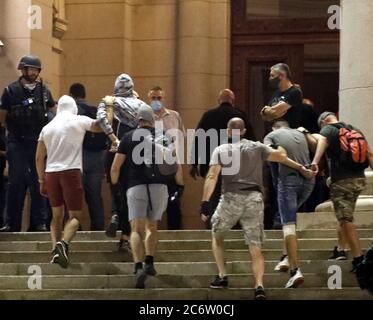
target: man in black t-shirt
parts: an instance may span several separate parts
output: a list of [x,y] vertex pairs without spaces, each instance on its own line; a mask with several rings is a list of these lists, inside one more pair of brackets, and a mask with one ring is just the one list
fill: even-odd
[[302,104],[303,96],[300,87],[293,84],[291,80],[291,76],[289,66],[283,63],[279,63],[271,67],[269,82],[270,88],[274,90],[274,94],[268,106],[265,106],[261,111],[262,120],[272,122],[281,119],[286,120],[289,124],[290,127],[295,129],[301,126],[303,116],[302,109]]
[[[341,157],[341,152],[339,132],[340,128],[352,128],[353,130],[360,131],[339,121],[333,112],[325,112],[320,115],[318,122],[321,129],[320,136],[318,140],[317,149],[312,164],[312,169],[318,173],[318,165],[324,153],[326,152],[331,180],[330,191],[336,217],[340,225],[343,234],[350,246],[353,257],[353,267],[352,271],[355,271],[357,267],[364,259],[363,253],[360,242],[354,223],[353,224],[355,207],[359,195],[366,188],[366,180],[363,167],[356,167],[350,163],[349,166],[345,165]],[[367,153],[367,159],[371,168],[373,168],[373,155],[369,147]]]
[[[120,170],[123,164],[126,163],[125,171],[127,171],[126,180],[127,189],[128,215],[132,230],[130,239],[134,262],[135,262],[136,288],[145,288],[145,280],[148,275],[155,276],[156,272],[153,263],[157,245],[157,222],[161,220],[162,214],[166,210],[168,201],[168,193],[166,181],[164,179],[156,177],[152,179],[148,178],[145,162],[145,151],[140,148],[146,136],[155,135],[154,122],[155,122],[153,110],[148,106],[141,106],[138,110],[137,119],[140,127],[127,133],[123,136],[113,162],[111,169],[111,180],[114,187],[119,181]],[[179,166],[179,170],[176,176],[176,183],[180,183],[181,166]],[[145,238],[142,237],[146,234]]]
[[[92,231],[99,231],[104,230],[104,212],[102,194],[101,196],[102,181],[104,177],[104,165],[105,151],[108,145],[108,140],[106,134],[102,132],[94,132],[88,131],[85,136],[83,143],[83,173],[82,177],[84,190],[85,199],[87,204],[91,222],[90,229]],[[86,96],[85,87],[79,83],[74,83],[69,90],[70,94],[76,101],[78,109],[78,115],[88,116],[93,119],[96,119],[97,107],[90,106],[88,102],[85,100]]]

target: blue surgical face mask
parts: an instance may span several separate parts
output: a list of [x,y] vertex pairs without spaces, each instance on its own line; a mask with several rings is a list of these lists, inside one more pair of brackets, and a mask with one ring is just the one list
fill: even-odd
[[150,105],[151,105],[152,109],[155,111],[157,111],[161,109],[162,107],[162,102],[158,100],[153,100]]

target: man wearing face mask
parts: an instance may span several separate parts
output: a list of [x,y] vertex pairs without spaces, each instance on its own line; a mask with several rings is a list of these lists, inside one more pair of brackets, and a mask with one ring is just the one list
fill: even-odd
[[270,89],[274,90],[274,94],[268,106],[265,106],[261,111],[262,120],[272,122],[276,120],[282,119],[288,122],[290,128],[297,128],[302,125],[302,119],[303,115],[302,110],[302,92],[300,88],[292,83],[291,78],[291,74],[289,66],[283,63],[279,63],[271,67],[269,82]]
[[[183,137],[185,134],[185,128],[180,114],[176,111],[168,109],[164,106],[164,92],[162,88],[158,86],[151,88],[148,94],[149,99],[149,103],[155,114],[155,121],[162,121],[163,126],[163,130],[168,132],[173,138],[177,147],[179,143],[183,143]],[[176,184],[176,180],[168,183],[168,190],[169,196],[167,210],[167,214],[168,230],[177,230],[181,229],[181,218],[180,199],[184,190],[184,184]],[[178,171],[179,181],[183,181],[182,171]],[[169,131],[171,130],[175,130],[175,132]]]
[[35,158],[37,142],[40,133],[43,127],[47,124],[49,112],[56,113],[56,108],[55,103],[49,90],[43,83],[39,76],[41,69],[41,62],[38,57],[31,55],[26,55],[21,58],[17,69],[22,71],[22,76],[16,81],[7,86],[2,95],[0,103],[0,119],[1,123],[5,123],[8,131],[7,144],[7,158],[9,165],[9,183],[7,199],[7,209],[5,226],[0,231],[7,232],[17,232],[21,231],[22,218],[22,213],[27,186],[29,188],[31,199],[30,222],[29,231],[47,231],[46,224],[46,199],[42,197],[39,191],[39,183],[35,165]]

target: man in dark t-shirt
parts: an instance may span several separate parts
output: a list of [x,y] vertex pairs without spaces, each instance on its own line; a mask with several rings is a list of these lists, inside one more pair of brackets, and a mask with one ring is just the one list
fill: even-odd
[[269,82],[270,88],[274,90],[274,94],[268,106],[265,106],[261,111],[261,115],[264,121],[273,122],[271,121],[282,119],[289,123],[290,128],[298,128],[301,124],[303,116],[302,109],[302,103],[303,97],[302,92],[299,86],[293,84],[290,77],[291,77],[289,66],[283,63],[279,63],[271,67]]
[[[340,147],[339,132],[339,127],[347,127],[347,125],[339,121],[334,113],[330,112],[325,112],[320,115],[318,122],[321,128],[320,137],[318,141],[317,148],[312,164],[312,168],[316,173],[318,170],[318,165],[324,153],[326,152],[331,180],[330,190],[336,216],[341,228],[343,234],[350,246],[354,258],[352,263],[353,267],[352,271],[355,271],[358,266],[363,260],[364,257],[360,242],[353,220],[353,214],[355,210],[355,206],[359,195],[366,185],[366,180],[363,167],[355,170],[352,166],[348,167],[342,163],[340,155],[341,151]],[[367,154],[367,159],[371,168],[373,168],[373,155],[369,147]],[[351,128],[358,131],[357,128]]]
[[[121,166],[126,162],[126,168],[127,174],[126,181],[127,191],[128,215],[132,230],[130,238],[131,246],[135,265],[136,283],[136,288],[144,288],[145,284],[145,280],[148,275],[155,276],[156,272],[153,263],[157,245],[157,223],[161,218],[164,211],[166,210],[168,201],[168,192],[166,182],[162,177],[150,179],[146,173],[145,158],[145,154],[146,150],[141,150],[141,145],[146,137],[151,134],[156,138],[154,126],[154,111],[147,105],[139,107],[137,117],[139,127],[127,133],[123,136],[113,162],[111,169],[111,180],[114,187],[118,183]],[[175,180],[179,183],[181,167],[180,165]],[[146,234],[145,238],[142,237]]]

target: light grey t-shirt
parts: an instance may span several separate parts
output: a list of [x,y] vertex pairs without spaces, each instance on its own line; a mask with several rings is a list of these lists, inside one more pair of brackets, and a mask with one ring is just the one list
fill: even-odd
[[[218,147],[214,150],[211,158],[210,165],[221,165],[223,169],[222,172],[222,177],[223,193],[229,192],[238,193],[246,193],[249,191],[242,189],[257,190],[263,190],[263,162],[267,160],[273,149],[259,142],[254,142],[243,138],[241,141],[231,144],[224,144]],[[225,161],[233,156],[234,153],[238,154],[238,163],[239,167],[237,168],[236,173],[231,174],[224,172],[224,168],[228,168],[232,166],[232,162]]]
[[[288,158],[289,158],[299,163],[299,164],[306,165],[310,164],[310,158],[308,144],[306,138],[304,134],[295,129],[287,128],[282,128],[269,133],[264,139],[264,144],[269,145],[274,144],[282,147],[286,150]],[[292,173],[297,173],[297,171],[285,165],[279,164],[279,178],[284,177]]]

